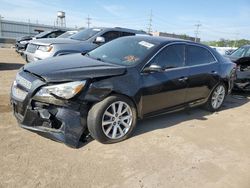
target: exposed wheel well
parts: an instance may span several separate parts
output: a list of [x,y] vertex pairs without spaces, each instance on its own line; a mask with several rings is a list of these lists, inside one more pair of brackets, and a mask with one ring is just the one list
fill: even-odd
[[226,96],[229,92],[229,86],[230,88],[229,83],[227,80],[223,80],[222,83],[225,85],[226,89]]
[[134,100],[130,97],[127,95],[122,94],[112,91],[109,95],[105,97],[105,98],[112,95],[116,95],[123,96],[129,99],[134,105],[136,109],[137,116],[140,118],[140,114],[138,110],[138,106]]

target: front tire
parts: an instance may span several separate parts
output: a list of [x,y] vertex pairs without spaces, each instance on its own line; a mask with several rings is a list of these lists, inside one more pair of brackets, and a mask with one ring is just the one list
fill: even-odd
[[120,95],[113,95],[108,97],[102,101],[97,103],[93,105],[88,114],[87,122],[89,131],[92,137],[100,142],[105,144],[116,143],[124,140],[128,138],[132,133],[136,125],[137,117],[136,109],[134,104],[131,100],[124,96]]
[[225,99],[226,95],[226,88],[224,84],[223,83],[219,83],[221,84],[218,84],[212,92],[206,104],[205,103],[205,108],[209,111],[214,112],[220,109]]

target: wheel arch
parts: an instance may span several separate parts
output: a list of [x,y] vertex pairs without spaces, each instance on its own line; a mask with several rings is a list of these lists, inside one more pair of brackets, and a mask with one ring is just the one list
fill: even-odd
[[111,96],[116,95],[120,96],[119,95],[127,98],[133,103],[136,109],[137,117],[140,118],[141,118],[141,114],[139,110],[138,109],[139,107],[136,102],[132,97],[125,94],[121,94],[121,93],[114,91],[110,91],[112,92],[108,94],[110,95],[108,95],[104,98]]

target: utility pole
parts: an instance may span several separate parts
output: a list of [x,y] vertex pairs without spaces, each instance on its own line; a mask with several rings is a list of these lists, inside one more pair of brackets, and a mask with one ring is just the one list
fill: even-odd
[[86,17],[87,22],[87,26],[89,29],[91,22],[92,18],[89,17],[89,14],[87,18]]
[[150,12],[149,21],[148,28],[147,28],[149,35],[152,31],[152,20],[153,22],[152,17],[153,17],[152,8]]
[[29,36],[31,34],[30,27],[30,19],[28,19],[28,30]]
[[2,35],[2,20],[4,17],[3,18],[0,14],[0,38]]
[[198,39],[198,35],[200,31],[199,30],[202,25],[199,21],[195,26],[196,28],[194,34],[195,32],[195,41],[196,43]]
[[237,31],[235,34],[235,38],[234,47],[238,46],[237,45],[237,42],[239,34]]

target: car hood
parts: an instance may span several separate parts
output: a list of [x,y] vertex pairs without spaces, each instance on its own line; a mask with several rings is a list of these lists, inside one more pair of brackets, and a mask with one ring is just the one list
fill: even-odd
[[27,40],[31,40],[32,38],[32,36],[26,36],[18,38],[15,40],[18,42]]
[[42,78],[47,82],[54,82],[73,81],[85,79],[99,78],[101,77],[114,76],[124,74],[126,70],[126,67],[105,62],[100,61],[84,56],[80,54],[75,54],[56,57],[27,64],[23,67],[24,71],[28,72]]
[[47,38],[45,39],[38,39],[30,41],[30,43],[38,45],[44,45],[59,44],[69,44],[78,43],[82,41],[75,40],[68,38],[51,38],[47,39]]
[[235,57],[228,55],[230,56],[224,56],[230,59],[231,61],[237,64],[248,63],[250,62],[250,57],[243,57],[239,58]]
[[229,59],[234,62],[237,62],[239,58],[231,56],[232,55],[225,55],[224,57],[228,58]]

